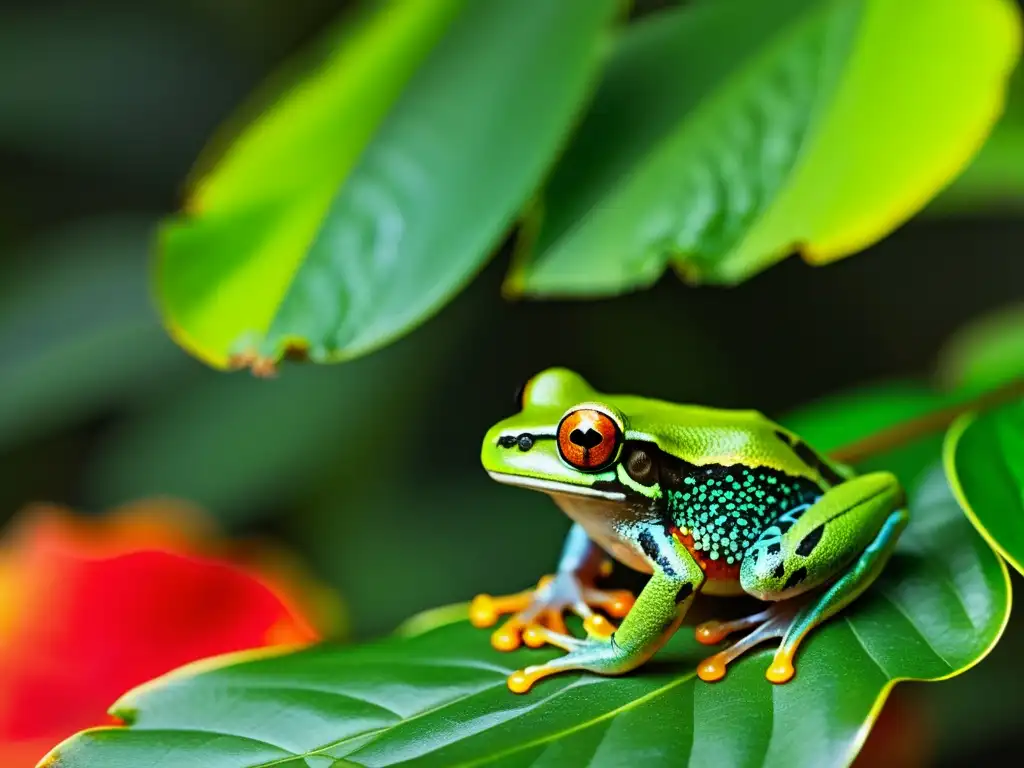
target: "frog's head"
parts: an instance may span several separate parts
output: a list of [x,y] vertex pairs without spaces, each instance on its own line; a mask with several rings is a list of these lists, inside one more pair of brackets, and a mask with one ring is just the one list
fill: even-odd
[[[537,374],[524,386],[519,397],[520,412],[498,423],[488,431],[482,446],[482,464],[492,477],[501,482],[548,492],[596,497],[614,501],[624,501],[628,490],[652,493],[650,487],[632,481],[637,477],[643,481],[644,457],[627,448],[627,437],[631,434],[628,416],[623,407],[628,398],[616,398],[599,394],[578,374],[563,368],[552,368]],[[622,462],[630,463],[628,467],[619,467]]]

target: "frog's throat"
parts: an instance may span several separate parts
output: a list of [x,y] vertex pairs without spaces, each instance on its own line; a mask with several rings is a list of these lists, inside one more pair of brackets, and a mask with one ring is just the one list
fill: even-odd
[[575,496],[583,496],[603,499],[609,501],[622,502],[626,500],[626,494],[622,492],[603,490],[556,481],[489,471],[488,474],[495,480],[502,483],[550,493],[555,492]]

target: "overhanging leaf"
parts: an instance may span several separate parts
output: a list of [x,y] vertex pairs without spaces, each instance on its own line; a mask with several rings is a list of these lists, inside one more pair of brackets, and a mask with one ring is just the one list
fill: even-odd
[[264,371],[292,348],[319,362],[347,359],[384,344],[433,313],[477,272],[539,182],[583,101],[601,56],[607,28],[618,8],[618,0],[424,2],[404,0],[383,5],[353,28],[343,27],[327,61],[252,125],[196,189],[185,213],[164,228],[159,274],[161,303],[172,334],[188,349],[216,367],[242,362]]
[[1015,569],[1024,574],[1024,456],[1024,401],[976,416],[967,416],[958,421],[947,434],[944,456],[947,475],[967,516],[979,531]]
[[1024,70],[1018,67],[1011,81],[1005,111],[978,155],[950,187],[943,191],[928,208],[928,212],[941,215],[981,213],[994,211],[1019,211],[1024,203]]
[[671,262],[688,280],[730,284],[739,282],[798,249],[810,263],[822,264],[856,252],[881,237],[918,210],[965,165],[980,146],[1001,109],[1006,79],[1018,56],[1020,31],[1016,6],[1008,0],[781,0],[722,0],[654,15],[625,32],[576,139],[555,169],[507,283],[510,293],[604,296],[652,284]]
[[87,730],[56,748],[45,764],[67,768],[116,767],[150,763],[157,755],[167,762],[225,768],[248,766],[408,765],[423,766],[615,764],[643,760],[645,765],[827,766],[848,764],[860,746],[890,687],[900,679],[942,679],[975,664],[998,639],[1008,614],[1009,584],[1004,565],[966,522],[936,465],[911,490],[911,522],[891,563],[871,589],[843,614],[817,631],[801,649],[795,681],[774,687],[763,678],[770,650],[740,661],[720,684],[706,684],[694,679],[695,663],[705,653],[685,630],[646,668],[621,678],[570,675],[543,682],[527,697],[508,693],[504,679],[513,667],[550,657],[547,651],[518,651],[513,657],[490,650],[486,635],[461,620],[462,608],[421,616],[405,635],[360,647],[326,647],[270,658],[230,659],[187,668],[129,693],[113,709],[130,727]]

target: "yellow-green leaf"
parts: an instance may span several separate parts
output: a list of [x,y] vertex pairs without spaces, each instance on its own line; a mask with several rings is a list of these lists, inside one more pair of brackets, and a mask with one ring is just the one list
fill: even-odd
[[347,359],[382,345],[432,314],[473,276],[498,243],[541,178],[586,97],[603,52],[608,26],[618,12],[618,0],[524,0],[515,4],[501,0],[393,0],[341,26],[327,39],[322,59],[240,135],[209,174],[199,179],[183,213],[163,228],[157,294],[174,338],[196,355],[219,368],[238,362],[266,370],[291,349],[319,362]]
[[1011,0],[721,0],[654,15],[625,32],[576,139],[559,164],[532,219],[506,288],[513,293],[591,296],[611,294],[650,285],[671,262],[686,279],[728,284],[739,282],[798,249],[810,263],[822,264],[856,252],[889,232],[919,209],[960,171],[981,145],[1002,107],[1007,78],[1020,53],[1019,13]]

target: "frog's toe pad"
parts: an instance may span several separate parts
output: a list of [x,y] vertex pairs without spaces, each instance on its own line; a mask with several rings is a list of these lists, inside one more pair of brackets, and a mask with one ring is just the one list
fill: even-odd
[[771,682],[777,684],[783,684],[788,682],[793,678],[795,671],[792,661],[788,656],[780,654],[775,657],[772,664],[766,672],[766,678]]
[[719,654],[715,654],[701,662],[697,670],[697,674],[700,679],[706,682],[715,682],[720,680],[726,675],[727,661]]
[[525,670],[518,670],[508,677],[507,682],[507,686],[512,693],[523,694],[529,691],[535,681],[534,677],[527,674]]
[[617,628],[613,623],[603,616],[599,614],[592,614],[583,621],[583,626],[589,637],[602,639],[606,639],[610,638]]
[[695,637],[698,642],[705,645],[715,645],[723,641],[729,635],[729,628],[725,623],[718,621],[708,621],[697,626],[695,630]]

